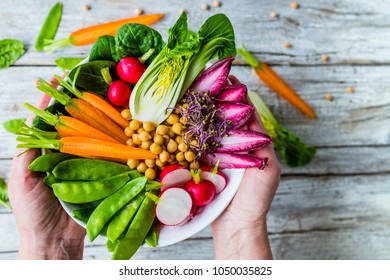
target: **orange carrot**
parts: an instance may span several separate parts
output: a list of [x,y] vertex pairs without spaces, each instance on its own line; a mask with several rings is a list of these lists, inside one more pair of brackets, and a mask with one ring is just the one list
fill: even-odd
[[91,44],[95,42],[98,38],[104,35],[115,35],[116,31],[123,25],[129,23],[138,23],[147,25],[151,25],[161,19],[165,14],[146,14],[140,16],[113,21],[91,26],[77,30],[71,33],[68,38],[53,40],[46,40],[46,44],[44,50],[48,52],[51,52],[57,49],[68,45],[72,45],[79,46]]
[[125,134],[123,129],[116,124],[108,117],[104,113],[85,101],[77,98],[72,98],[58,90],[54,88],[48,83],[41,78],[37,88],[41,90],[52,97],[65,106],[66,111],[73,117],[93,127],[110,136],[118,141],[125,144],[128,138]]
[[262,62],[255,59],[246,48],[243,44],[238,50],[238,53],[246,60],[248,64],[254,68],[256,74],[264,83],[297,108],[302,112],[311,118],[316,120],[316,115],[313,109],[288,85],[284,81],[266,64]]
[[95,139],[84,137],[64,137],[59,140],[59,150],[64,153],[67,153],[79,156],[96,157],[101,157],[115,159],[153,159],[158,156],[147,150],[139,148],[135,148],[127,145],[121,144]]

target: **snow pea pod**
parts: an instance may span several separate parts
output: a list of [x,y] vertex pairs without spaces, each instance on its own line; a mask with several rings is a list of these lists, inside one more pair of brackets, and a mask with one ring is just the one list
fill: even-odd
[[75,158],[64,161],[60,163],[54,168],[52,172],[55,177],[60,179],[67,180],[98,180],[102,179],[126,172],[131,170],[127,165],[109,161],[105,160],[93,159],[79,158]]
[[41,30],[39,34],[36,42],[35,47],[37,51],[42,51],[44,48],[45,44],[45,40],[54,38],[58,28],[62,15],[62,3],[58,1],[52,8],[46,18]]
[[117,175],[100,180],[92,181],[65,181],[58,183],[54,183],[52,186],[55,196],[60,199],[66,202],[74,203],[78,204],[96,201],[107,197],[115,192],[124,186],[131,178],[131,171]]
[[126,229],[142,202],[145,197],[145,192],[141,192],[133,199],[126,205],[115,214],[112,218],[108,225],[106,234],[108,239],[112,242],[115,242],[119,237]]
[[53,187],[51,186],[55,183],[63,182],[62,181],[58,179],[52,174],[48,174],[48,175],[44,177],[43,182],[45,184],[49,187]]
[[58,164],[62,162],[76,157],[76,156],[64,153],[46,153],[36,158],[28,167],[29,170],[36,172],[52,172],[52,171],[56,166]]
[[87,207],[89,208],[85,208],[77,209],[72,211],[72,216],[78,220],[83,222],[87,223],[88,220],[92,213],[96,208],[97,207]]
[[130,181],[123,187],[111,195],[105,198],[97,207],[88,220],[86,228],[89,239],[91,242],[98,236],[100,232],[109,220],[124,206],[128,203],[135,197],[144,189],[147,179],[146,177],[142,177]]
[[[154,221],[155,217],[155,202],[148,196],[146,196],[141,205],[130,224],[123,238],[119,240],[116,246],[112,256],[112,260],[127,260],[131,258],[143,243]],[[159,191],[153,190],[150,192],[157,195]]]
[[145,238],[144,242],[151,247],[157,247],[158,243],[158,227],[159,227],[156,223],[153,223],[146,237]]

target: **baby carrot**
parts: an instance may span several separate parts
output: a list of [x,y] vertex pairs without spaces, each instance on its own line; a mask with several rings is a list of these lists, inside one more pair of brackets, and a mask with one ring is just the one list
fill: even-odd
[[255,59],[243,44],[238,50],[238,52],[250,66],[254,68],[256,74],[264,83],[297,108],[302,112],[311,118],[316,120],[316,115],[313,109],[288,85],[284,81],[266,64],[262,62]]
[[119,143],[118,141],[95,128],[79,120],[72,117],[60,115],[60,116],[55,115],[43,110],[41,110],[31,105],[32,104],[25,103],[25,107],[32,111],[36,115],[42,118],[47,124],[54,126],[58,133],[59,137],[79,136],[86,137],[90,137],[92,136],[97,139]]
[[129,23],[138,23],[147,25],[151,25],[161,19],[165,14],[146,14],[140,16],[113,21],[91,26],[77,30],[71,33],[68,38],[53,40],[46,40],[46,45],[43,49],[48,52],[52,52],[57,49],[69,45],[80,46],[89,44],[93,43],[100,37],[104,35],[115,35],[116,31],[123,25]]

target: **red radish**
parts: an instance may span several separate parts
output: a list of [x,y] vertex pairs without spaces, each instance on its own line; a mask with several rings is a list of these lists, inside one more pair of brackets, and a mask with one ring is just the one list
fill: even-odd
[[190,172],[187,168],[179,164],[170,164],[163,169],[160,175],[160,181],[163,185],[161,189],[163,190],[164,188],[172,186],[183,187],[186,183],[192,179],[191,173]]
[[183,225],[192,218],[193,205],[192,200],[190,195],[187,191],[182,188],[178,187],[170,187],[161,192],[156,208],[156,216],[161,223],[168,226]]
[[107,96],[111,103],[117,106],[124,106],[128,105],[130,96],[131,94],[131,89],[129,85],[125,82],[121,80],[118,80],[111,83],[108,89]]
[[220,170],[218,168],[219,161],[217,163],[214,167],[210,166],[205,166],[201,167],[201,178],[208,181],[212,182],[215,186],[216,194],[218,194],[224,190],[227,184],[227,178],[225,174]]
[[185,184],[184,189],[190,193],[193,203],[193,205],[198,206],[204,206],[211,202],[214,198],[216,193],[216,191],[215,187],[213,183],[207,180],[203,180],[200,176],[201,170],[200,169],[196,170],[191,170],[191,173],[194,179],[190,181]]
[[117,65],[116,70],[120,78],[124,81],[131,84],[136,84],[142,75],[145,71],[147,67],[136,57],[126,57],[119,61]]

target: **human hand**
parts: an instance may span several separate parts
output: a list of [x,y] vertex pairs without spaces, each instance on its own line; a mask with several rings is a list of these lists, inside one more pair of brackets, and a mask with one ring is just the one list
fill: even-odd
[[[36,149],[30,150],[19,156],[18,156],[23,150],[17,149],[13,162],[8,190],[10,200],[15,218],[16,224],[20,235],[19,254],[19,259],[82,259],[83,255],[85,230],[66,214],[50,188],[43,183],[44,174],[40,174],[28,170],[29,164],[40,155],[40,150]],[[44,108],[49,104],[50,96],[43,95],[37,107]]]
[[[272,145],[268,145],[267,147],[254,151],[256,156],[269,158],[264,171],[257,168],[250,168],[246,169],[243,179],[234,198],[222,214],[212,224],[212,230],[214,239],[215,253],[216,258],[221,259],[272,259],[272,255],[269,243],[267,230],[266,217],[269,210],[280,180],[281,169]],[[249,129],[258,132],[267,133],[262,124],[260,117],[255,113],[249,121],[248,126]],[[234,77],[229,77],[233,84],[239,81]]]

